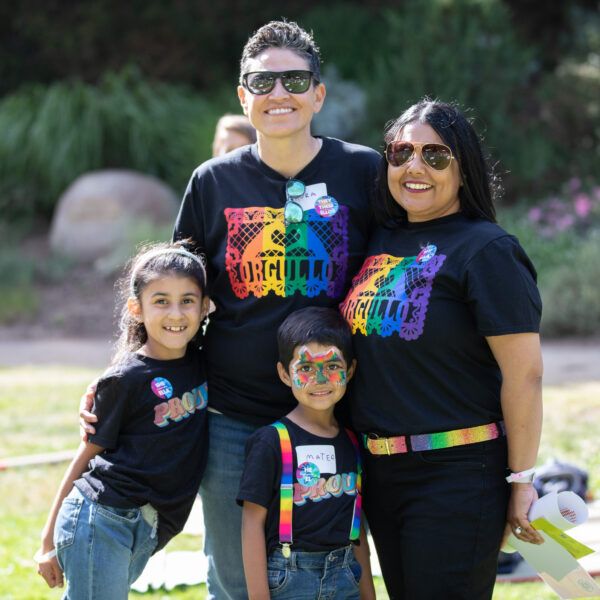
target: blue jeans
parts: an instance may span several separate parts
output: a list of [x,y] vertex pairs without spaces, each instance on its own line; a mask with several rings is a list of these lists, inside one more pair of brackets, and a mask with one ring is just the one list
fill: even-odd
[[272,551],[268,558],[267,569],[270,594],[272,599],[283,600],[359,600],[359,583],[361,576],[361,569],[360,565],[354,556],[353,547],[349,545],[332,551],[316,552],[292,552],[290,558],[284,558],[279,548]]
[[205,528],[204,552],[208,560],[208,573],[207,577],[208,599],[227,600],[247,600],[247,591],[244,572],[241,545],[241,507],[236,503],[236,499],[243,470],[245,445],[247,440],[259,427],[246,423],[209,411],[209,450],[208,463],[200,488]]
[[75,486],[70,494],[64,499],[56,520],[54,539],[59,565],[63,569],[66,583],[63,600],[127,600],[131,583],[139,577],[156,546],[157,540],[154,529],[142,516],[140,508],[122,509],[105,506],[88,500]]

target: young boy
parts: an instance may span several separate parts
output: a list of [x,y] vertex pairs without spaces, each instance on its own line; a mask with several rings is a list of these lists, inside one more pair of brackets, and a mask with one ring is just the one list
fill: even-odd
[[314,599],[322,597],[341,599],[375,598],[366,535],[360,521],[361,468],[356,439],[352,433],[340,427],[334,415],[335,406],[342,398],[355,369],[349,326],[336,309],[321,307],[308,307],[291,313],[280,326],[278,332],[279,361],[277,367],[280,379],[290,387],[298,405],[278,422],[261,428],[248,440],[244,470],[237,499],[242,506],[242,550],[249,600],[278,599]]

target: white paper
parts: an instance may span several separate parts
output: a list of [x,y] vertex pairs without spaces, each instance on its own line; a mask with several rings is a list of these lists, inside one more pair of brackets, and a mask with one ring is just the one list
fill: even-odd
[[[512,534],[508,538],[507,545],[518,551],[521,555],[540,575],[552,589],[564,599],[592,597],[600,596],[600,588],[567,549],[543,531],[539,531],[545,541],[541,546],[521,541]],[[541,517],[562,531],[568,530],[586,521],[589,513],[584,501],[574,492],[568,491],[558,493],[554,492],[547,494],[535,502],[529,511],[528,518],[532,522]],[[512,548],[505,548],[502,550],[510,552]]]

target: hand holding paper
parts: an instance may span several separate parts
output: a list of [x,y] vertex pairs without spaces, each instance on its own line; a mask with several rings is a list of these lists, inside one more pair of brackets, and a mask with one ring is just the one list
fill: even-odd
[[538,500],[532,505],[528,516],[532,526],[540,532],[545,541],[543,545],[534,545],[520,540],[511,534],[504,551],[518,550],[523,557],[562,598],[600,597],[600,588],[593,579],[576,560],[595,551],[583,545],[563,532],[585,522],[588,517],[588,509],[583,500],[573,492],[549,493]]

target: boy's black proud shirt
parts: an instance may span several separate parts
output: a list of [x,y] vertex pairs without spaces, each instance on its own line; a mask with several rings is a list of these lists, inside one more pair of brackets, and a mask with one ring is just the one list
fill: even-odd
[[[354,505],[356,497],[357,461],[356,450],[343,427],[335,438],[325,438],[311,434],[284,417],[280,420],[286,427],[290,436],[293,458],[293,468],[292,551],[328,551],[348,545],[354,512]],[[237,497],[238,504],[249,501],[267,508],[266,537],[268,552],[279,546],[279,532],[280,488],[282,472],[282,460],[279,434],[273,426],[266,426],[259,429],[247,442],[246,449],[245,466]]]

